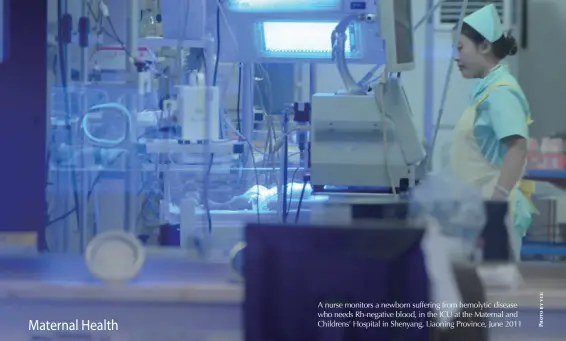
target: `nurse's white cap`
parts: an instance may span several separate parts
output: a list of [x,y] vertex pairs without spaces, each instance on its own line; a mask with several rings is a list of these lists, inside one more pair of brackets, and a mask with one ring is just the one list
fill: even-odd
[[496,8],[494,4],[489,4],[464,18],[463,21],[474,29],[484,37],[488,41],[491,43],[495,42],[503,36],[504,32],[502,23]]

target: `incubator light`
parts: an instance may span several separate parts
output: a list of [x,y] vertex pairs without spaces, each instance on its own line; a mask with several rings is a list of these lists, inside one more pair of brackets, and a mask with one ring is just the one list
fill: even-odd
[[253,13],[258,12],[269,13],[282,12],[327,11],[341,10],[342,0],[319,0],[315,1],[293,0],[229,0],[228,7],[231,11],[240,12],[249,12]]
[[[265,57],[277,57],[281,58],[290,57],[294,58],[301,57],[307,58],[318,57],[326,57],[331,58],[332,54],[332,48],[330,38],[336,26],[337,22],[285,22],[268,21],[260,23],[260,28],[262,40],[262,52]],[[346,57],[350,57],[356,52],[355,39],[355,34],[356,30],[354,26],[346,31],[347,38],[345,46]]]

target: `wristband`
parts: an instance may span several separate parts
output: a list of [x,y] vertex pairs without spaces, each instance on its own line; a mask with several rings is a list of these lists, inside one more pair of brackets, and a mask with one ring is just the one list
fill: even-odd
[[509,191],[503,187],[499,185],[496,185],[495,189],[499,191],[500,193],[505,195],[507,198],[510,194],[510,191]]

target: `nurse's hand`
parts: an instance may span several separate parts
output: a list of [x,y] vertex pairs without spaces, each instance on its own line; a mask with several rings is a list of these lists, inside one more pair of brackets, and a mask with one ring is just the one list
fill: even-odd
[[507,200],[507,196],[504,194],[498,193],[500,192],[496,190],[493,195],[492,194],[491,200],[496,201],[505,201]]

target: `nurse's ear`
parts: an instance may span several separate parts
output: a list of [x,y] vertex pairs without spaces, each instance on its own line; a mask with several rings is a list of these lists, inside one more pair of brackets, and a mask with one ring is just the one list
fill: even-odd
[[483,41],[477,44],[477,48],[479,53],[486,55],[491,53],[492,49],[492,44],[491,44],[486,40]]

